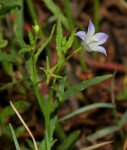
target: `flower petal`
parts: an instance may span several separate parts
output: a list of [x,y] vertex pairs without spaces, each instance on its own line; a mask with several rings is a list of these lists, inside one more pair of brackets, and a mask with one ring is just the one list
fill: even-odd
[[95,51],[105,54],[107,56],[105,48],[101,46],[96,46],[96,45],[92,47],[90,47],[90,53],[91,51]]
[[88,25],[87,37],[86,37],[88,41],[92,36],[93,36],[95,32],[95,28],[92,22],[90,20],[89,27]]
[[104,33],[100,32],[96,34],[95,33],[94,38],[97,39],[98,43],[97,41],[97,45],[101,45],[101,44],[105,43],[108,37],[108,35]]
[[84,31],[80,31],[78,32],[74,35],[78,36],[83,40],[85,40],[86,36],[86,33]]

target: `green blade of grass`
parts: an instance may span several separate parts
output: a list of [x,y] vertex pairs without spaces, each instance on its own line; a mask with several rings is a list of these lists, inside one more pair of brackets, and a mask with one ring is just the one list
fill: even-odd
[[12,124],[9,124],[13,137],[14,142],[15,144],[16,150],[20,150],[20,146],[19,145],[15,134],[12,126],[10,125]]

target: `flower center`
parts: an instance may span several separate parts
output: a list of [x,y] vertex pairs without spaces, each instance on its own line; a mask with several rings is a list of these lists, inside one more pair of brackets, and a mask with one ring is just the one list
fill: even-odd
[[97,43],[98,41],[98,39],[94,37],[91,37],[87,42],[88,45],[93,43]]

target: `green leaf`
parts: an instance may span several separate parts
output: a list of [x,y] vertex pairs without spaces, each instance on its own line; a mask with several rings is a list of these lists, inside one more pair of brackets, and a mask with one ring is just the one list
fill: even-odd
[[29,45],[26,45],[22,48],[21,48],[19,52],[21,53],[25,53],[30,51],[33,50],[33,47]]
[[57,119],[56,115],[54,118],[50,119],[50,141],[54,140],[52,138],[54,132]]
[[61,46],[63,37],[62,33],[62,29],[60,17],[59,15],[58,20],[57,27],[56,40],[56,44],[57,54],[60,60],[61,58],[62,54],[63,56],[62,51],[62,47]]
[[65,53],[66,53],[68,49],[72,46],[74,39],[76,31],[76,29],[73,31],[72,31],[71,35],[66,43],[65,47],[63,47],[64,54]]
[[107,127],[100,130],[91,135],[87,136],[87,139],[92,142],[93,141],[94,141],[100,138],[104,137],[108,135],[110,135],[114,132],[118,131],[120,129],[119,126],[115,125],[114,125]]
[[58,147],[57,150],[67,150],[71,149],[71,148],[75,142],[76,142],[79,137],[80,133],[80,131],[75,131],[71,133]]
[[63,121],[72,117],[79,114],[92,110],[98,108],[114,108],[114,105],[109,103],[97,103],[93,104],[90,105],[86,106],[85,106],[71,113],[60,119],[59,120],[59,121]]
[[[0,121],[3,125],[4,124],[8,121],[9,117],[15,114],[15,113],[11,106],[7,106],[7,108],[6,106],[0,114]],[[18,101],[14,103],[14,105],[18,111],[20,113],[25,112],[30,106],[30,104],[28,102],[24,101]]]
[[10,125],[12,124],[9,124],[13,137],[14,142],[15,144],[16,150],[20,150],[20,146],[19,145],[15,134],[12,126]]
[[70,97],[78,92],[79,92],[91,86],[101,82],[113,76],[111,75],[104,75],[106,76],[97,77],[84,81],[71,87],[67,90],[61,95],[59,96],[61,97],[59,102],[59,100],[57,97],[53,104],[52,111],[53,112],[57,110],[60,104],[66,100],[68,100]]
[[66,138],[67,137],[65,132],[60,122],[57,122],[55,126],[55,134],[57,138],[58,138],[60,142],[64,141]]
[[32,57],[30,57],[26,62],[26,63],[28,67],[28,71],[30,76],[31,81],[35,80],[34,79],[33,72],[33,64]]
[[55,24],[52,29],[51,33],[49,37],[43,45],[42,43],[42,45],[37,51],[35,55],[35,60],[37,61],[39,56],[44,49],[49,43],[51,41],[55,28]]
[[66,75],[64,78],[59,81],[59,83],[57,91],[57,96],[59,97],[59,101],[62,101],[62,96],[64,92],[66,81],[67,77],[66,79]]
[[77,93],[78,92],[82,91],[87,88],[91,86],[99,83],[103,81],[112,77],[114,75],[103,75],[105,76],[96,77],[82,82],[71,87],[66,91],[64,93],[62,97],[63,97],[63,101],[67,100],[69,98],[73,95]]
[[14,31],[18,42],[19,42],[21,48],[24,48],[26,45],[23,39],[22,33],[21,35],[17,30],[16,28]]
[[2,17],[6,14],[10,12],[12,9],[17,8],[15,7],[21,8],[21,4],[20,6],[18,0],[13,1],[15,0],[11,0],[9,1],[5,1],[7,2],[0,1],[0,2],[2,5],[1,6],[0,13],[0,17]]
[[11,54],[7,54],[3,52],[0,52],[0,61],[12,62],[16,62],[15,55]]
[[36,43],[35,42],[34,37],[31,31],[28,32],[28,33],[30,44],[33,48],[34,47]]
[[[52,110],[52,114],[53,116],[57,114],[57,110],[59,105],[61,104],[62,100],[62,96],[64,92],[65,88],[66,80],[66,76],[58,81],[59,83],[58,82],[58,87],[57,88],[55,87],[57,89],[55,89],[57,93],[56,94],[55,102],[53,104],[51,110]],[[64,76],[64,75],[63,74],[63,76]]]

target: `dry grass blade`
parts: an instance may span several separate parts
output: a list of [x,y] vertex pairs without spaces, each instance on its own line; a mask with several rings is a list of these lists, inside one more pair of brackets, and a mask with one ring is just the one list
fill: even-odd
[[21,116],[18,112],[15,107],[10,100],[10,104],[17,115],[20,120],[24,126],[25,128],[28,132],[32,139],[34,144],[35,150],[38,150],[37,145],[37,144],[32,133],[24,121]]
[[104,146],[113,142],[114,141],[107,141],[109,142],[105,142],[94,145],[89,147],[80,149],[81,150],[93,150],[100,147]]

